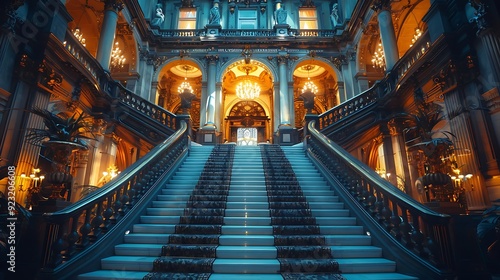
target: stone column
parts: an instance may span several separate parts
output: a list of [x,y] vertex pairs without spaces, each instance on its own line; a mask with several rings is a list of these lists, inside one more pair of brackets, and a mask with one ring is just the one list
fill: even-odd
[[216,63],[218,60],[218,55],[208,55],[206,57],[208,64],[209,62],[208,68],[207,91],[207,101],[206,107],[207,113],[205,126],[215,126],[215,115],[216,81]]
[[284,56],[278,56],[279,78],[279,94],[280,100],[279,98],[280,106],[280,126],[284,125],[289,127],[290,123],[290,108],[288,100],[288,81],[287,83],[288,59]]
[[480,210],[484,209],[489,205],[489,201],[482,174],[487,175],[496,169],[496,163],[492,146],[489,137],[484,137],[488,132],[483,110],[479,110],[480,96],[477,92],[478,91],[474,83],[469,83],[463,89],[463,93],[459,89],[446,94],[445,99],[446,108],[449,113],[451,131],[456,137],[453,141],[455,145],[457,159],[457,163],[462,174],[473,174],[472,178],[463,183],[466,191],[467,204],[468,210]]
[[220,131],[222,127],[221,116],[221,112],[223,109],[223,101],[222,88],[222,84],[220,83],[216,83],[215,92],[215,115],[214,122],[219,131]]
[[206,123],[207,109],[207,101],[208,97],[207,90],[207,82],[202,82],[201,94],[200,107],[200,126],[202,126]]
[[114,42],[117,23],[118,17],[118,13],[124,8],[124,4],[118,0],[107,0],[105,3],[103,24],[101,29],[98,47],[96,58],[103,68],[104,70],[109,71],[110,60]]
[[281,118],[280,110],[281,112],[280,102],[280,98],[279,91],[280,91],[279,87],[279,83],[275,83],[273,88],[274,92],[273,97],[273,105],[274,103],[273,110],[273,121],[274,125],[273,128],[273,132],[277,131],[281,122],[280,116]]
[[392,142],[392,137],[389,129],[386,123],[380,125],[380,128],[382,136],[382,141],[384,154],[384,158],[386,169],[386,174],[392,174],[386,179],[390,182],[397,187],[397,176],[395,164],[394,154],[394,150]]
[[[395,145],[397,144],[400,155],[401,162],[398,162],[402,169],[400,173],[405,178],[403,178],[405,186],[405,190],[407,194],[412,195],[413,190],[411,188],[412,184],[411,180],[410,169],[407,163],[408,155],[407,156],[406,146],[403,129],[404,129],[404,124],[400,121],[394,121],[394,120],[389,123],[391,132],[393,136]],[[397,183],[397,178],[394,178],[396,181]],[[397,173],[393,176],[396,177]],[[397,172],[397,168],[395,171]]]
[[378,13],[377,17],[379,25],[380,35],[384,52],[387,72],[391,71],[393,67],[398,60],[399,59],[397,43],[393,24],[390,9],[390,0],[377,0],[371,8]]

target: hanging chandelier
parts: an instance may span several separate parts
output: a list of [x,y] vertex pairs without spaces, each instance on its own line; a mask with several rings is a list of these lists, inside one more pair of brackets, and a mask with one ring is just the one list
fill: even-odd
[[253,99],[259,97],[261,89],[259,85],[257,83],[253,82],[250,80],[248,78],[249,73],[252,68],[251,66],[245,66],[243,69],[246,71],[247,79],[243,81],[236,86],[236,94],[238,98],[246,100]]
[[126,60],[125,56],[122,54],[122,50],[119,47],[119,43],[117,42],[114,43],[115,47],[112,51],[111,56],[111,66],[114,68],[122,68],[124,63]]
[[193,89],[189,82],[187,80],[187,71],[192,69],[192,67],[188,65],[183,65],[182,67],[185,71],[185,75],[184,80],[178,88],[178,93],[181,94],[186,91],[193,93]]
[[309,71],[313,69],[315,67],[312,65],[306,65],[302,67],[305,70],[307,70],[307,81],[304,85],[302,89],[302,93],[310,92],[314,94],[317,94],[318,90],[318,88],[310,79],[309,75]]
[[371,60],[374,68],[386,69],[385,68],[385,57],[381,42],[379,43],[377,48],[374,53]]

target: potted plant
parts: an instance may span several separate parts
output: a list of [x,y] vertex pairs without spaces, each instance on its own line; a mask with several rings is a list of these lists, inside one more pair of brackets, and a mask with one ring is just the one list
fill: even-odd
[[61,192],[65,184],[71,183],[72,177],[68,169],[71,154],[77,150],[84,150],[88,149],[88,140],[96,138],[92,132],[92,123],[84,113],[75,113],[69,117],[60,116],[46,109],[36,108],[32,108],[30,112],[41,117],[45,125],[44,129],[31,128],[28,133],[27,139],[33,144],[42,146],[46,148],[46,157],[51,160],[53,169],[51,173],[47,174],[46,181],[51,184],[51,194],[48,200],[62,200]]
[[422,100],[417,102],[417,108],[414,112],[400,114],[399,117],[405,119],[405,137],[412,140],[407,141],[407,146],[409,151],[413,151],[420,152],[423,169],[419,171],[424,173],[418,180],[425,190],[428,201],[451,202],[457,202],[461,194],[461,190],[455,188],[449,175],[453,169],[457,167],[454,157],[455,148],[452,139],[456,137],[451,132],[437,128],[444,121],[446,117],[441,106],[433,102],[426,102]]

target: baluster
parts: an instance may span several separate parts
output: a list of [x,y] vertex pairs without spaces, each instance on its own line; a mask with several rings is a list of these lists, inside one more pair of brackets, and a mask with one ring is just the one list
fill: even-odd
[[115,193],[115,198],[112,207],[113,211],[113,215],[110,219],[112,223],[113,224],[117,222],[121,217],[121,209],[123,205],[122,204],[120,200],[121,195],[120,197],[121,188],[118,188]]
[[390,218],[391,228],[391,232],[390,230],[391,235],[395,237],[395,239],[401,242],[401,238],[400,227],[399,227],[402,221],[400,216],[398,214],[398,206],[395,202],[393,205],[392,214]]
[[402,218],[403,220],[399,226],[400,230],[400,233],[402,237],[401,241],[406,247],[407,248],[411,249],[415,246],[414,245],[411,239],[411,235],[410,234],[412,230],[412,226],[409,220],[409,216],[408,209],[404,208],[402,208],[402,212],[403,212]]
[[421,217],[414,215],[413,220],[414,229],[411,234],[411,237],[415,245],[415,249],[416,253],[422,257],[425,257],[424,248],[423,244],[425,239],[423,234],[420,230],[420,222],[419,218]]
[[91,230],[90,219],[91,221],[91,212],[92,214],[91,208],[89,208],[85,210],[85,216],[83,225],[80,227],[79,231],[81,235],[80,238],[79,242],[77,242],[77,247],[78,245],[80,249],[86,248],[88,246],[89,242],[89,236],[88,236]]
[[91,222],[91,231],[89,235],[89,241],[93,243],[100,237],[102,229],[100,227],[103,222],[102,210],[102,206],[103,202],[101,200],[99,203],[98,201],[96,212],[94,217]]
[[78,248],[77,249],[76,242],[77,242],[79,238],[78,229],[78,217],[81,215],[78,215],[71,218],[71,224],[68,235],[66,237],[67,248],[62,256],[65,261],[71,258],[75,253]]
[[47,247],[48,257],[46,254],[44,257],[44,267],[53,268],[57,266],[62,263],[62,255],[61,253],[64,248],[63,230],[60,225],[56,224],[49,224],[48,229],[47,240],[48,242]]
[[110,229],[111,223],[111,218],[113,215],[113,211],[111,207],[112,205],[112,195],[107,196],[106,209],[103,213],[104,221],[102,225],[101,226],[102,232],[106,233]]

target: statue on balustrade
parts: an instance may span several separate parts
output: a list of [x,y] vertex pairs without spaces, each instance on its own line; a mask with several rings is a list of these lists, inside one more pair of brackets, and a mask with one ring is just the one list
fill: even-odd
[[216,25],[220,24],[220,16],[219,9],[217,5],[215,5],[211,8],[210,13],[209,24]]
[[287,12],[284,8],[284,5],[281,5],[275,12],[275,18],[276,24],[280,25],[285,24],[286,24],[287,16]]
[[338,3],[334,3],[332,7],[332,12],[331,10],[330,18],[332,23],[332,27],[335,27],[338,23],[339,25],[340,20],[339,13],[339,8]]
[[158,3],[156,6],[155,11],[155,15],[151,22],[151,26],[153,26],[160,27],[163,22],[164,22],[164,17],[165,19],[162,9],[161,4]]

